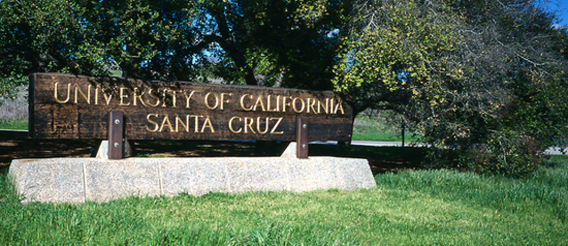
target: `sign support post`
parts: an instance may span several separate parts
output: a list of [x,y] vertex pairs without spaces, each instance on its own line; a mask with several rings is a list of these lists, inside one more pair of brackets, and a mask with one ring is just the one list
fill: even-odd
[[297,131],[296,135],[297,139],[297,158],[302,159],[304,159],[308,158],[308,144],[309,140],[308,123],[308,119],[298,117],[297,120],[297,128],[296,126]]
[[109,145],[108,158],[112,160],[117,159],[122,159],[124,156],[124,149],[123,145],[124,143],[123,138],[124,134],[124,117],[123,112],[119,111],[111,111],[109,114]]

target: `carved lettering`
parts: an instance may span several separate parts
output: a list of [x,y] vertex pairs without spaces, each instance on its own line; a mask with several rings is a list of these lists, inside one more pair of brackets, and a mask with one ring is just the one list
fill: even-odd
[[263,101],[262,95],[259,95],[257,99],[255,104],[253,108],[253,111],[257,111],[257,106],[260,104],[262,112],[266,111]]
[[251,111],[253,110],[253,106],[251,105],[249,108],[245,107],[244,101],[245,97],[249,96],[252,101],[253,96],[249,94],[243,94],[245,95],[241,96],[240,102],[241,108],[245,111]]
[[286,102],[288,98],[289,99],[291,100],[291,97],[290,96],[286,96],[284,97],[283,98],[283,112],[286,112],[286,106],[290,107],[290,105],[291,107],[290,102]]
[[187,133],[188,131],[189,133],[189,115],[186,115],[186,120],[184,124],[183,120],[179,117],[180,116],[176,114],[175,123],[175,132],[179,132],[179,124],[181,124]]
[[98,101],[99,91],[100,88],[97,84],[97,87],[95,89],[95,105],[98,105]]
[[270,118],[271,122],[273,120],[277,120],[277,121],[274,125],[271,131],[270,130],[270,134],[283,134],[283,131],[276,131],[276,130],[281,122],[283,118],[284,117],[279,117],[277,118]]
[[194,117],[195,119],[194,132],[197,133],[198,133],[198,128],[199,122],[198,118],[201,117],[202,117],[204,116],[192,115],[189,117]]
[[[95,138],[105,138],[104,133],[106,129],[103,120],[110,111],[123,111],[127,117],[126,134],[131,139],[253,139],[289,141],[294,139],[294,121],[296,117],[304,117],[310,120],[315,130],[311,132],[310,140],[325,139],[327,135],[332,136],[331,140],[338,140],[342,141],[351,137],[348,130],[352,120],[349,115],[353,111],[348,104],[343,105],[342,100],[334,92],[314,92],[276,88],[266,88],[208,85],[196,83],[173,83],[132,80],[128,82],[114,79],[88,79],[80,76],[58,79],[56,75],[36,76],[37,82],[34,88],[38,91],[35,111],[42,113],[65,107],[76,116],[70,120],[59,115],[60,120],[55,123],[44,120],[51,117],[36,117],[34,136],[48,137],[51,132],[58,131],[58,137]],[[337,129],[337,131],[319,130],[326,127]],[[67,125],[73,126],[73,136]]]
[[151,119],[149,118],[152,116],[156,117],[157,119],[158,115],[159,114],[148,114],[146,118],[149,123],[154,125],[154,128],[152,129],[147,126],[149,125],[146,125],[146,129],[150,132],[154,132],[158,131],[159,127],[159,124]]
[[147,103],[152,107],[157,107],[160,103],[161,101],[159,97],[155,95],[156,94],[152,92],[155,90],[151,89],[150,89],[148,93],[149,93],[150,97],[154,98],[156,100],[155,104]]
[[[292,100],[292,106],[293,110],[297,113],[302,113],[300,112],[304,111],[306,105],[305,104],[304,100],[301,98],[297,97]],[[297,105],[297,103],[298,99],[301,103],[301,107],[298,111]]]
[[164,117],[164,118],[161,124],[160,128],[158,132],[162,132],[164,127],[165,126],[167,125],[170,130],[170,132],[173,132],[173,128],[171,123],[167,114]]
[[183,93],[186,99],[186,108],[188,108],[189,110],[190,106],[190,100],[194,94],[194,91],[190,91],[192,92],[188,95],[187,94],[184,90]]
[[206,118],[201,129],[201,133],[203,133],[205,129],[205,128],[209,128],[211,132],[212,133],[216,132],[215,131],[213,127],[210,119],[209,116],[206,116]]
[[242,132],[242,127],[241,127],[237,130],[236,131],[233,127],[233,122],[235,119],[239,119],[237,120],[242,121],[242,118],[237,116],[232,117],[229,121],[228,126],[229,126],[229,130],[233,133],[238,133]]
[[[237,134],[242,133],[263,134],[267,134],[270,130],[270,134],[283,134],[283,131],[277,131],[279,126],[283,119],[283,117],[257,117],[256,119],[251,117],[244,117],[234,116],[229,120],[228,125],[230,132]],[[254,130],[253,125],[256,125],[256,131]],[[237,122],[243,122],[242,125]],[[275,120],[275,122],[272,126],[272,124]]]
[[128,98],[128,94],[126,94],[125,95],[124,90],[128,88],[121,87],[120,90],[120,101],[119,105],[122,106],[129,106],[130,104],[130,103],[129,101],[126,105],[124,102],[124,99],[127,98]]
[[221,97],[220,110],[224,110],[224,103],[229,103],[230,101],[229,99],[225,99],[225,96],[230,96],[228,97],[232,96],[232,93],[221,93]]
[[[316,102],[315,99],[311,98],[307,98],[307,105],[308,105],[307,109],[307,113],[311,113],[310,112],[314,113],[318,114],[317,113],[314,107]],[[311,112],[310,110],[311,108]]]
[[140,101],[142,105],[146,107],[146,104],[142,98],[143,94],[144,96],[144,91],[139,95],[137,94],[138,88],[134,88],[133,103],[134,106],[137,106],[137,102],[138,100]]
[[[329,114],[328,107],[329,109],[329,98],[326,98],[325,101],[325,107],[323,107],[325,114]],[[318,110],[317,112],[318,114],[321,113],[322,104],[321,100],[318,100]]]
[[252,126],[254,123],[254,119],[250,117],[244,117],[244,133],[248,133],[248,130],[249,128],[252,133],[256,133],[253,128]]
[[63,104],[68,102],[70,98],[70,92],[71,84],[70,82],[67,86],[67,98],[64,100],[60,100],[58,97],[58,82],[56,82],[54,86],[54,98],[56,102]]
[[82,96],[89,105],[91,104],[91,85],[88,85],[87,95],[85,95],[83,91],[79,88],[79,85],[75,85],[75,94],[74,101],[76,105],[78,102],[78,94],[81,94]]
[[166,103],[167,93],[168,89],[164,89],[162,93],[162,98],[163,104],[162,102],[162,107],[166,107]]
[[256,124],[256,126],[258,133],[262,134],[266,134],[268,132],[269,128],[269,122],[270,118],[268,117],[266,117],[265,122],[265,128],[263,132],[260,128],[261,122],[260,124],[261,118],[262,117],[257,117]]
[[[215,110],[219,105],[219,99],[216,93],[212,92],[208,92],[205,96],[204,98],[205,106],[210,110]],[[212,95],[213,95],[215,102],[215,103],[212,107],[209,103],[209,96]]]
[[276,107],[276,108],[271,109],[271,104],[272,106],[271,99],[272,95],[268,95],[267,98],[267,111],[270,112],[279,112],[279,100],[281,96],[279,95],[278,95],[275,103]]
[[342,104],[341,100],[340,102],[339,100],[335,108],[334,113],[335,114],[337,114],[337,111],[340,110],[341,112],[341,114],[345,114]]
[[114,93],[114,91],[110,89],[107,90],[110,90],[110,95],[108,95],[103,89],[103,95],[106,101],[106,105],[109,105]]

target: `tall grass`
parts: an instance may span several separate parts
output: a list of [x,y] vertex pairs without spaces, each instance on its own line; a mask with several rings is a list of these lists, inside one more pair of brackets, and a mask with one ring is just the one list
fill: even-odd
[[20,204],[6,181],[6,170],[2,171],[0,179],[0,245],[19,244],[140,244],[157,245],[161,244],[198,245],[565,245],[568,232],[566,217],[568,205],[568,159],[558,156],[552,167],[525,178],[515,179],[444,170],[422,171],[406,171],[376,175],[377,189],[346,191],[331,190],[296,194],[284,192],[249,193],[232,195],[215,193],[197,197],[182,194],[176,197],[130,198],[102,204],[88,203],[80,205],[62,204]]
[[561,223],[568,223],[568,156],[554,156],[552,162],[557,163],[555,167],[542,170],[522,179],[514,179],[498,176],[482,176],[468,172],[461,172],[446,170],[426,170],[411,172],[403,172],[395,175],[389,174],[376,176],[377,182],[383,186],[392,188],[399,187],[404,187],[412,191],[430,194],[434,196],[465,203],[469,206],[475,206],[509,212],[530,217],[536,215],[542,215],[534,210],[547,211],[551,221],[557,221]]

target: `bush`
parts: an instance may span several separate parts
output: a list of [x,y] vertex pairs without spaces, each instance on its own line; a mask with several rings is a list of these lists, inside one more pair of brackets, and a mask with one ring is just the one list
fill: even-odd
[[23,86],[27,86],[29,83],[27,76],[19,75],[14,75],[10,77],[0,78],[0,98],[5,97],[12,98],[14,99],[18,91],[18,88]]

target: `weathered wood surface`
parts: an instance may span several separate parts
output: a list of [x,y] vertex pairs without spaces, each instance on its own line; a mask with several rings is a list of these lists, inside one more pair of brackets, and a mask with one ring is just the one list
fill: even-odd
[[292,141],[296,139],[296,117],[306,118],[309,122],[309,140],[350,140],[352,131],[352,108],[335,93],[264,87],[216,85],[198,83],[131,80],[123,80],[115,78],[98,78],[58,74],[30,74],[30,135],[34,138],[61,139],[106,139],[108,135],[108,117],[110,111],[120,111],[124,112],[125,137],[134,140],[168,139],[175,140],[269,140]]

